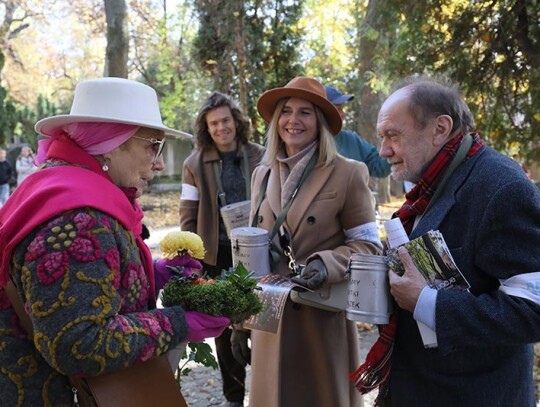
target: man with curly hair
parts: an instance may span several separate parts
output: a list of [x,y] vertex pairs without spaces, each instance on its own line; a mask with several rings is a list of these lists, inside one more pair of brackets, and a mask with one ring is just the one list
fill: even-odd
[[[231,244],[220,211],[223,206],[249,199],[250,193],[251,174],[263,157],[264,147],[249,141],[251,129],[249,120],[229,96],[218,92],[213,92],[202,102],[195,124],[195,149],[183,163],[182,192],[180,204],[180,224],[182,230],[197,233],[203,240],[206,250],[206,254],[203,262],[205,271],[212,277],[220,274],[221,270],[230,268],[232,264]],[[236,361],[231,350],[231,330],[227,329],[222,335],[215,340],[218,359],[223,381],[223,390],[227,406],[242,406],[245,392],[245,367]],[[248,335],[239,331],[238,335]]]

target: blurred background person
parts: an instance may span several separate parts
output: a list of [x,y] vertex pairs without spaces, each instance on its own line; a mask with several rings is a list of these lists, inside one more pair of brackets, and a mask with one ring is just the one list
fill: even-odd
[[[384,158],[380,157],[377,147],[371,144],[354,131],[342,129],[334,138],[338,153],[348,158],[363,162],[367,165],[370,176],[381,178],[387,177],[390,173],[390,163]],[[325,88],[328,100],[333,103],[344,122],[346,118],[345,104],[354,99],[354,95],[350,95],[344,94],[334,87],[326,85]]]
[[0,148],[0,207],[2,207],[10,196],[10,187],[9,183],[12,177],[13,173],[12,167],[6,159],[6,153],[7,155],[6,149]]
[[23,146],[17,159],[15,164],[16,168],[17,176],[17,186],[19,186],[24,180],[29,175],[39,168],[34,164],[34,160],[35,156],[32,150],[29,146]]

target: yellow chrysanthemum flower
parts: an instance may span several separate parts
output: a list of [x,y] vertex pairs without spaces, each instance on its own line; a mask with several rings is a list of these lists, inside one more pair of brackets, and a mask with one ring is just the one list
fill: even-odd
[[205,254],[205,250],[203,242],[199,235],[186,231],[173,231],[175,232],[170,232],[160,241],[160,248],[164,257],[171,259],[177,256],[187,254],[196,259],[203,259]]

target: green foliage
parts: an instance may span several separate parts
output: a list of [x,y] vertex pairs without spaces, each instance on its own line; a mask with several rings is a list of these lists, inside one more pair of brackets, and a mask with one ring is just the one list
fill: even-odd
[[516,145],[523,157],[540,159],[540,152],[534,138],[540,129],[540,120],[534,118],[540,110],[540,91],[536,85],[540,75],[540,16],[537,11],[536,1],[480,1],[436,0],[414,3],[398,0],[385,3],[389,16],[383,16],[384,24],[380,34],[381,55],[385,55],[383,70],[392,74],[397,79],[407,75],[427,73],[444,75],[459,83],[477,122],[477,127],[483,137],[497,149],[509,153]]
[[48,117],[59,114],[59,110],[55,104],[42,95],[38,96],[36,114],[38,119]]
[[218,369],[218,363],[213,354],[212,349],[206,342],[199,342],[197,343],[188,343],[186,348],[182,356],[183,363],[178,366],[177,371],[177,378],[179,386],[181,376],[187,376],[191,372],[191,368],[187,366],[189,362],[194,362],[206,367],[210,367],[214,369]]
[[303,0],[280,0],[274,1],[264,0],[262,1],[229,1],[225,2],[205,1],[197,1],[195,6],[200,22],[199,29],[193,45],[193,56],[200,68],[213,82],[212,90],[217,90],[229,94],[240,101],[240,106],[251,118],[255,129],[258,134],[264,133],[265,123],[257,116],[255,108],[257,99],[267,89],[284,84],[304,71],[300,61],[300,54],[303,31],[297,24],[303,13]]
[[59,114],[59,109],[49,100],[41,95],[38,97],[35,110],[30,108],[30,107],[18,104],[19,117],[19,121],[16,132],[20,136],[21,141],[31,146],[35,151],[37,147],[37,135],[34,130],[34,126],[37,121],[45,117],[49,117],[54,115]]
[[191,350],[190,355],[193,354],[193,356],[189,359],[208,367],[217,368],[218,366],[217,362],[214,357],[210,345],[203,343],[189,343],[187,347]]
[[250,316],[259,313],[262,309],[262,305],[258,297],[254,292],[257,282],[240,262],[237,267],[223,273],[222,277],[214,281],[193,275],[188,277],[173,277],[170,282],[166,284],[163,290],[162,301],[165,306],[181,305],[187,311],[197,311],[216,316],[226,316],[234,323],[242,322]]
[[14,131],[19,120],[19,114],[16,106],[9,96],[8,91],[0,85],[0,146],[5,146],[6,144],[14,133]]
[[[257,281],[252,277],[253,273],[248,271],[240,261],[237,266],[222,272],[222,276],[215,281],[194,275],[188,276],[183,276],[183,267],[170,267],[173,272],[173,276],[170,282],[165,285],[162,294],[162,302],[165,307],[179,305],[189,311],[197,311],[217,316],[226,316],[234,323],[238,323],[262,311],[262,304],[254,291],[257,287]],[[207,367],[217,368],[218,366],[209,344],[202,343],[189,343],[183,358],[187,360],[178,368],[179,376],[189,375],[191,369],[186,366],[188,362],[193,361]]]
[[201,342],[196,343],[188,343],[188,344],[182,358],[185,362],[178,367],[179,376],[187,376],[192,370],[186,365],[190,362],[194,362],[206,367],[210,367],[214,369],[218,369],[218,363],[215,358],[213,354],[212,349],[207,343]]
[[168,11],[167,14],[149,17],[150,12],[139,3],[139,8],[132,8],[132,25],[137,28],[137,32],[132,35],[139,40],[135,44],[137,54],[143,56],[134,61],[135,68],[141,74],[138,79],[157,90],[163,122],[168,126],[191,133],[193,132],[193,124],[202,95],[206,96],[209,85],[209,79],[201,75],[196,64],[191,57],[193,42],[197,25],[189,2],[182,2],[176,9]]
[[[13,135],[18,135],[22,141],[28,144],[35,149],[37,145],[37,139],[34,130],[34,125],[37,120],[48,114],[55,114],[54,105],[44,98],[40,96],[37,102],[37,108],[33,108],[24,104],[18,102],[11,97],[9,90],[0,85],[0,146],[7,146]],[[0,71],[3,69],[5,61],[4,53],[0,50]]]
[[36,119],[36,112],[30,108],[13,100],[6,88],[0,87],[0,146],[6,146],[14,134],[20,136],[21,141],[28,144],[35,149],[36,145],[36,136],[34,130],[34,126]]
[[348,83],[355,71],[353,61],[355,53],[349,51],[355,47],[355,39],[350,30],[354,27],[354,16],[353,12],[357,10],[349,0],[331,0],[322,2],[318,0],[307,0],[304,11],[299,23],[303,30],[305,47],[302,47],[303,58],[306,62],[306,74],[319,78],[326,84],[330,84],[344,90],[348,88]]

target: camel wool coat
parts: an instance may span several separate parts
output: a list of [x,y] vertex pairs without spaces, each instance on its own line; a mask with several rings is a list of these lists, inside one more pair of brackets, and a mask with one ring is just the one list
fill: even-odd
[[[279,329],[276,334],[253,330],[251,334],[252,350],[250,407],[357,407],[363,405],[362,398],[348,378],[349,373],[357,368],[360,362],[358,353],[359,345],[356,324],[345,319],[345,312],[331,312],[308,306],[294,303],[289,298],[286,303]],[[345,280],[347,265],[352,252],[380,254],[381,250],[376,230],[375,214],[368,185],[368,171],[365,164],[337,156],[328,167],[317,165],[301,187],[290,209],[283,225],[291,237],[292,246],[297,261],[304,265],[310,258],[318,257],[323,261],[328,271],[328,279],[325,285]],[[281,212],[279,168],[276,163],[269,177],[267,191],[258,214],[258,226],[271,231],[276,217]],[[262,181],[269,169],[267,165],[255,169],[252,181],[252,210],[255,210]],[[280,260],[271,271],[283,275],[289,275],[286,258],[282,254]],[[279,249],[279,240],[276,236],[273,242]]]

